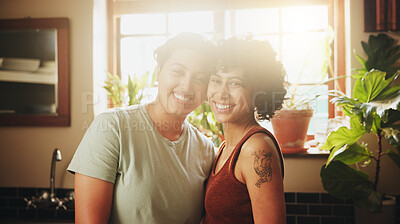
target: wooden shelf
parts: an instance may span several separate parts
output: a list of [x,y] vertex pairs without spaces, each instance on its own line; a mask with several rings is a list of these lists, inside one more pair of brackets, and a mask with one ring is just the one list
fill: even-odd
[[40,84],[56,84],[57,82],[56,75],[54,74],[45,73],[29,72],[14,71],[6,70],[0,70],[0,81],[11,82],[31,83]]

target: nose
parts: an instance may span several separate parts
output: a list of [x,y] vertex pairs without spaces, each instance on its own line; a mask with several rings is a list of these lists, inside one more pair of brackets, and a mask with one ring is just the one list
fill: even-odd
[[229,93],[230,95],[229,89],[227,83],[222,84],[224,85],[220,85],[219,89],[218,87],[216,92],[217,94],[217,98],[220,100],[225,100],[229,99]]
[[182,77],[180,83],[180,89],[185,92],[190,92],[192,89],[193,82],[193,78],[189,75],[185,75],[187,76]]

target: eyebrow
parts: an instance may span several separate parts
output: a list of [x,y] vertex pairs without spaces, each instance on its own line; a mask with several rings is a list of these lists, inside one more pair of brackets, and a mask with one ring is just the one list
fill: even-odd
[[[179,66],[185,68],[183,69],[188,69],[186,66],[180,63],[176,62],[176,63],[169,64],[172,66]],[[193,73],[199,74],[203,74],[207,75],[207,72],[203,71],[196,71]]]
[[[238,79],[242,81],[245,80],[241,77],[237,76],[229,76],[228,79]],[[220,78],[222,78],[222,76],[216,73],[214,74],[212,74],[212,76],[216,76]]]
[[187,67],[182,64],[178,63],[174,63],[170,64],[172,66],[177,65],[181,67],[183,67],[187,69]]

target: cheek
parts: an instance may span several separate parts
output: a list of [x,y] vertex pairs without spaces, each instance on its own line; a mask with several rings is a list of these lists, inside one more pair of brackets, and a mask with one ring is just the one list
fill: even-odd
[[159,78],[158,86],[165,91],[170,91],[177,85],[179,85],[175,83],[178,82],[172,77],[167,77],[166,75],[162,76],[162,74]]
[[209,96],[209,97],[218,93],[222,87],[220,86],[218,86],[214,84],[209,84],[208,87],[207,92],[207,96]]
[[252,101],[252,97],[251,94],[247,93],[246,91],[244,92],[242,91],[241,93],[236,95],[237,99],[240,99],[240,102],[244,105],[248,107],[251,107],[253,103]]

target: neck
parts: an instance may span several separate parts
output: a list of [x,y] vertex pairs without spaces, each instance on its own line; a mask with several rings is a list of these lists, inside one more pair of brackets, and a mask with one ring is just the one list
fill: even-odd
[[175,116],[168,113],[164,110],[159,101],[155,101],[151,103],[146,105],[146,109],[149,115],[149,116],[158,132],[163,136],[171,141],[173,141],[177,140],[180,136],[183,130],[183,124],[186,118],[186,116]]
[[229,148],[237,146],[236,145],[244,135],[246,133],[252,128],[260,125],[255,121],[254,117],[253,117],[244,121],[238,122],[227,123],[223,123],[223,127],[225,140],[225,144],[226,148]]

